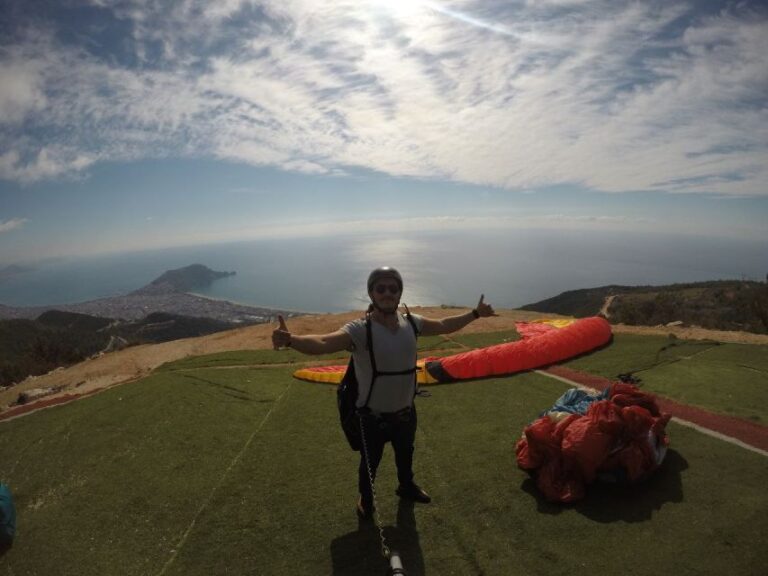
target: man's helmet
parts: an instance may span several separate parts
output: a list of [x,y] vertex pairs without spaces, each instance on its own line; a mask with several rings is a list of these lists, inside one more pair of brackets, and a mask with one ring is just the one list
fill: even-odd
[[371,293],[375,284],[380,280],[386,278],[394,279],[397,283],[402,293],[403,287],[403,281],[399,272],[394,268],[388,266],[385,266],[374,269],[369,275],[367,285],[368,293]]

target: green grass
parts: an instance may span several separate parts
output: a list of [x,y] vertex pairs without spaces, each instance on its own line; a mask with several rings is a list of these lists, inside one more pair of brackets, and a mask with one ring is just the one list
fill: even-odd
[[[0,424],[0,478],[13,489],[19,514],[16,545],[0,559],[0,574],[114,575],[323,574],[366,576],[385,573],[375,530],[355,518],[357,455],[347,448],[337,422],[334,387],[293,380],[291,367],[244,367],[222,370],[219,355],[207,358],[211,368],[163,372],[73,403]],[[417,400],[419,415],[416,461],[417,480],[435,497],[431,506],[401,506],[393,493],[396,481],[391,451],[387,448],[377,484],[380,510],[391,545],[401,551],[410,574],[458,575],[661,574],[762,574],[768,558],[766,513],[768,472],[765,458],[673,424],[668,428],[673,445],[663,467],[647,482],[636,487],[593,486],[584,502],[562,507],[541,500],[527,475],[515,467],[514,446],[524,426],[566,389],[561,383],[532,373],[507,378],[431,387],[432,397]],[[246,364],[272,364],[270,351],[251,353]]]
[[418,338],[418,351],[420,352],[434,350],[443,350],[455,348],[458,348],[456,344],[443,336],[427,336]]
[[[191,370],[207,367],[221,367],[256,366],[274,364],[304,364],[308,362],[338,360],[345,364],[349,357],[349,352],[341,352],[333,354],[310,356],[289,349],[280,351],[268,350],[244,350],[230,351],[197,356],[192,356],[164,364],[158,368],[158,371],[168,371]],[[421,337],[418,342],[418,351],[444,350],[458,348],[456,344],[441,336]]]
[[612,378],[620,373],[633,372],[642,379],[643,389],[682,402],[714,411],[768,424],[768,346],[743,344],[719,343],[708,341],[686,341],[657,336],[615,335],[613,343],[609,347],[563,364],[575,369]]
[[274,364],[305,363],[309,361],[320,361],[337,359],[346,361],[350,354],[346,352],[309,357],[293,350],[238,350],[184,358],[176,361],[164,364],[157,369],[161,371],[168,371],[189,370],[210,367],[221,367],[256,366]]
[[516,330],[506,330],[504,331],[485,333],[462,334],[455,336],[451,336],[451,339],[471,348],[477,348],[497,344],[515,341],[521,339]]

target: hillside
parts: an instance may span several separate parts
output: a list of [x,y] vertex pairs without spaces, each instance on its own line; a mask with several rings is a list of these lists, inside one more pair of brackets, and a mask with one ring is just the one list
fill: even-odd
[[[260,324],[229,330],[195,338],[189,338],[150,345],[139,345],[91,358],[67,368],[29,379],[11,388],[0,390],[0,411],[15,401],[20,392],[35,388],[61,389],[60,394],[83,394],[140,378],[165,363],[188,357],[222,352],[271,348],[271,334],[276,324]],[[665,335],[673,334],[682,339],[708,339],[725,342],[768,344],[768,335],[715,331],[677,326],[660,328],[614,325],[613,333],[634,333],[648,335]],[[554,315],[527,311],[499,309],[498,316],[471,323],[456,334],[472,334],[513,330],[517,321],[527,321],[540,318],[550,318]],[[340,314],[306,315],[288,319],[289,329],[301,334],[329,332],[362,315],[361,310]],[[435,307],[431,308],[412,308],[414,312],[433,318],[439,318],[455,314],[460,311],[454,308]],[[311,360],[297,355],[294,361]]]
[[43,374],[60,366],[66,366],[79,362],[103,349],[110,339],[104,334],[91,331],[50,326],[36,320],[14,319],[0,321],[0,388],[22,380],[30,375]]
[[524,306],[520,309],[525,310],[584,317],[598,314],[608,300],[610,306],[602,312],[613,322],[636,326],[653,326],[679,322],[684,325],[716,330],[741,331],[768,335],[768,284],[750,281],[712,281],[706,282],[657,286],[625,286],[613,285],[565,292],[555,297]]
[[[0,387],[0,407],[13,403],[21,392],[34,388],[61,388],[64,393],[82,393],[132,380],[148,373],[162,364],[189,356],[234,350],[271,348],[271,334],[275,324],[260,324],[215,333],[195,338],[186,338],[149,345],[137,345],[110,353],[92,357],[72,366],[30,379],[5,390]],[[323,333],[335,330],[347,322],[361,316],[361,311],[342,314],[307,315],[287,319],[289,328],[299,333]],[[500,316],[473,323],[461,332],[468,333],[498,331],[513,326],[515,320],[525,320],[541,317],[541,314],[513,311],[499,311]],[[458,310],[449,308],[429,308],[425,309],[414,309],[414,312],[437,318],[456,314]]]
[[[297,316],[296,312],[270,310],[201,297],[185,292],[204,287],[221,278],[232,276],[236,272],[217,272],[198,263],[167,271],[147,285],[126,295],[94,300],[71,305],[17,308],[0,305],[0,387],[10,386],[28,377],[44,374],[56,368],[70,366],[99,353],[141,344],[156,343],[211,334],[238,326],[271,321],[279,312],[289,318]],[[20,269],[7,267],[5,273],[19,273]]]
[[99,353],[141,344],[156,343],[205,335],[233,328],[236,324],[208,318],[201,318],[158,312],[136,321],[122,321],[51,309],[34,320],[22,319],[0,320],[0,387],[9,386],[30,376],[44,374],[56,368],[69,366]]
[[155,294],[166,294],[170,292],[187,292],[206,287],[218,279],[235,275],[237,272],[220,272],[212,270],[201,264],[195,264],[180,268],[167,271],[147,285],[131,293],[132,295]]

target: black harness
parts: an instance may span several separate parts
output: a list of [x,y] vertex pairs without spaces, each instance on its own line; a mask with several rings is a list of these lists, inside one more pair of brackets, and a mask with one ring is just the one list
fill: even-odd
[[[365,403],[360,409],[364,409],[368,406],[376,380],[380,376],[394,376],[414,374],[414,397],[418,392],[416,378],[417,366],[401,371],[378,371],[373,347],[372,330],[372,322],[370,313],[366,315],[366,346],[369,352],[369,356],[372,369],[372,376],[368,392]],[[403,305],[406,311],[405,317],[409,322],[414,332],[414,336],[418,339],[419,331],[407,307]]]
[[[346,372],[337,390],[337,406],[342,429],[351,448],[356,451],[360,451],[362,447],[361,426],[361,417],[363,413],[370,413],[368,406],[375,383],[379,376],[402,375],[413,374],[414,386],[414,396],[424,392],[419,392],[416,375],[417,367],[401,371],[379,371],[377,367],[373,347],[371,318],[369,313],[366,317],[366,346],[369,352],[372,374],[369,390],[364,404],[361,408],[357,408],[359,388],[354,366],[354,358],[350,357]],[[406,306],[406,316],[417,338],[419,334],[416,324]]]

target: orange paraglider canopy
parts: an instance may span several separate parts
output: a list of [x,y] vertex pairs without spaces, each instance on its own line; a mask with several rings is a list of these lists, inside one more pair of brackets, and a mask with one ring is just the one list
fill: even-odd
[[[430,358],[419,360],[417,367],[417,382],[422,385],[498,376],[537,368],[565,360],[607,344],[611,338],[611,326],[605,319],[600,316],[576,320],[550,320],[531,322],[518,322],[515,327],[522,336],[521,340],[478,349],[442,358]],[[293,373],[296,378],[311,381],[338,384],[344,376],[346,365],[303,368]]]

